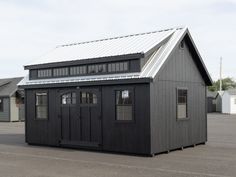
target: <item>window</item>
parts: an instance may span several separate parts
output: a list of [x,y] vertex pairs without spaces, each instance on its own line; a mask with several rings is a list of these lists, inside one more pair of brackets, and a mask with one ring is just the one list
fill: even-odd
[[36,93],[36,118],[39,119],[47,119],[48,117],[48,100],[47,93],[45,92],[39,92],[41,93]]
[[183,119],[188,117],[187,102],[187,89],[177,89],[177,118],[179,119]]
[[53,76],[57,77],[64,76],[68,76],[69,72],[68,74],[68,68],[56,68],[54,69],[53,70]]
[[67,105],[76,104],[76,93],[74,92],[70,93],[68,93],[61,96],[61,104],[63,105]]
[[70,75],[83,75],[87,73],[87,67],[85,66],[77,66],[75,67],[70,67]]
[[4,99],[0,98],[0,112],[3,112],[4,108],[3,110],[3,100]]
[[[123,61],[125,62],[117,62],[97,64],[92,64],[84,65],[86,64],[75,66],[57,68],[43,69],[36,70],[38,79],[39,78],[47,78],[60,77],[73,76],[77,76],[89,74],[103,74],[108,73],[125,72],[129,70],[129,62],[127,61]],[[33,72],[33,77],[34,77],[34,73]],[[32,71],[30,71],[31,72],[32,74]]]
[[38,78],[40,78],[51,77],[52,75],[52,70],[50,69],[41,69],[43,70],[38,70]]
[[236,104],[236,97],[234,100],[234,104]]
[[128,62],[118,62],[116,63],[109,63],[108,66],[108,72],[121,72],[128,71]]
[[132,101],[133,103],[132,96],[133,96],[131,91],[129,90],[118,90],[120,91],[116,91],[116,120],[123,121],[129,121],[133,120],[133,108]]
[[88,73],[92,74],[93,73],[101,73],[106,72],[106,64],[99,64],[97,65],[89,65],[88,68]]
[[183,40],[182,42],[181,40],[180,46],[179,44],[179,48],[183,50],[185,45]]
[[89,92],[81,92],[80,95],[80,103],[83,104],[97,104],[98,100],[97,99],[97,95],[93,93]]

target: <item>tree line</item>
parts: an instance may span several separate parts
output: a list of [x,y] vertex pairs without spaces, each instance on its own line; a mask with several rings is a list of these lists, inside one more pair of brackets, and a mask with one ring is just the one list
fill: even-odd
[[[222,79],[222,90],[226,90],[236,88],[236,83],[233,78],[231,78],[227,77],[227,78]],[[209,86],[208,89],[210,91],[219,91],[220,89],[220,80],[216,80],[218,81],[214,81],[212,86]]]

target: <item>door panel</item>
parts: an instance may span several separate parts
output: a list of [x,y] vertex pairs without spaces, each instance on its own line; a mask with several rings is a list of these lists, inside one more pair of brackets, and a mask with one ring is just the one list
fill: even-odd
[[100,89],[92,89],[88,88],[86,89],[80,89],[80,112],[82,128],[82,137],[83,141],[87,141],[96,143],[101,144],[101,94],[99,90]]
[[70,124],[70,130],[71,128],[70,135],[70,140],[75,141],[79,141],[80,139],[80,120],[77,106],[76,105],[71,107],[70,108],[70,120],[69,118]]
[[[93,146],[93,147],[101,145],[101,94],[99,89],[84,88],[82,89],[78,89],[67,91],[68,92],[62,91],[60,93],[61,101],[60,106],[61,104],[61,136],[62,140],[61,145],[78,146]],[[72,95],[74,96],[73,101],[72,100]]]
[[101,141],[101,116],[100,118],[101,114],[101,110],[97,107],[93,106],[95,107],[90,107],[91,119],[91,141],[98,142],[100,143]]
[[69,140],[69,131],[70,127],[69,126],[69,122],[68,118],[70,114],[68,113],[70,112],[69,107],[61,107],[61,126],[62,130],[61,135],[63,140]]
[[80,109],[81,126],[81,141],[90,141],[90,114],[89,107],[87,107],[81,106]]
[[61,91],[60,97],[61,113],[61,136],[62,140],[71,141],[79,141],[80,139],[80,132],[77,130],[80,130],[80,126],[79,111],[76,100],[77,100],[77,93],[76,95],[77,90],[72,90],[65,92],[66,91]]

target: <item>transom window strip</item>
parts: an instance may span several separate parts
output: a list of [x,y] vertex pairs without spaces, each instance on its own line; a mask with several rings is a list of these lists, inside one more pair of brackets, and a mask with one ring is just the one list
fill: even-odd
[[41,69],[43,70],[38,70],[38,76],[39,78],[48,77],[52,77],[52,70],[50,69]]
[[95,64],[76,66],[59,68],[47,69],[39,69],[37,72],[38,79],[39,78],[58,77],[65,76],[73,76],[89,74],[107,73],[122,72],[126,72],[129,70],[128,61],[124,61],[126,62],[119,62],[104,64]]
[[116,63],[109,63],[108,66],[108,72],[119,72],[128,71],[128,62],[118,62]]
[[53,70],[53,76],[57,77],[60,76],[67,76],[69,74],[68,69],[69,68],[56,68],[54,69]]
[[70,67],[70,75],[83,75],[87,73],[87,67],[85,66],[76,66],[74,67]]

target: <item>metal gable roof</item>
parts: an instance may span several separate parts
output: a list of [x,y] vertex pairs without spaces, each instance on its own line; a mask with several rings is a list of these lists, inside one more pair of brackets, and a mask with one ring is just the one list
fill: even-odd
[[[141,72],[135,73],[108,74],[92,76],[82,76],[62,78],[57,78],[37,80],[29,80],[28,76],[24,78],[20,84],[19,82],[19,86],[30,85],[55,84],[60,83],[83,82],[107,80],[112,80],[129,79],[136,78],[134,79],[145,78],[153,78],[156,76],[160,69],[178,44],[187,34],[192,43],[192,46],[196,52],[199,67],[201,68],[202,76],[206,77],[206,81],[207,85],[211,85],[211,79],[207,71],[199,53],[196,48],[191,37],[187,28],[175,28],[173,29],[139,34],[107,39],[88,42],[68,45],[60,46],[56,53],[56,50],[50,54],[46,55],[45,60],[43,60],[39,63],[35,62],[35,64],[42,64],[46,62],[58,62],[65,61],[65,57],[69,62],[73,58],[82,60],[87,57],[87,59],[92,58],[97,58],[106,56],[125,55],[137,53],[141,53],[146,54],[155,49],[153,53],[150,57],[147,62],[143,67]],[[76,49],[84,52],[79,53]],[[154,48],[158,45],[158,49]],[[89,47],[87,50],[85,46]]]
[[17,92],[17,84],[24,78],[20,77],[18,78],[14,78],[0,79],[0,96],[12,96],[12,93],[13,95],[16,90]]
[[161,42],[172,35],[176,29],[166,29],[168,30],[149,32],[150,33],[145,33],[130,35],[118,37],[86,42],[63,45],[57,47],[45,55],[34,61],[26,66],[45,64],[50,63],[54,63],[70,61],[90,59],[108,57],[125,55],[134,54],[142,54],[147,52]]
[[216,97],[218,93],[216,91],[214,92],[207,90],[207,97],[212,98],[216,98]]

